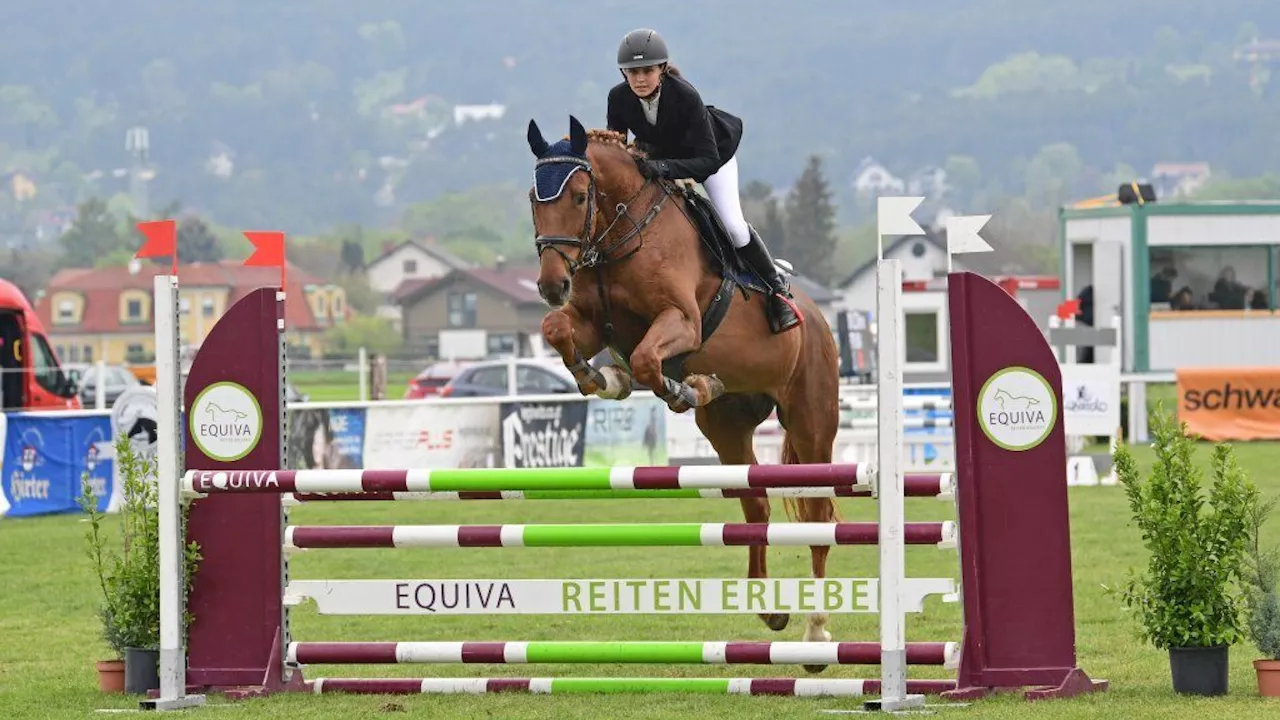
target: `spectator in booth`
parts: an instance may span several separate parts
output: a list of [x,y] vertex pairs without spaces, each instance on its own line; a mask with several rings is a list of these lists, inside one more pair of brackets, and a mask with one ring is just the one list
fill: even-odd
[[1225,266],[1208,297],[1208,299],[1222,309],[1244,309],[1245,305],[1246,288],[1236,280],[1235,269],[1231,266]]
[[1150,303],[1171,303],[1173,292],[1172,283],[1178,274],[1176,269],[1172,265],[1163,267],[1151,277],[1150,290]]
[[1189,286],[1184,286],[1174,294],[1170,301],[1173,310],[1195,310],[1192,291]]
[[[1093,286],[1090,284],[1081,289],[1077,297],[1079,308],[1075,316],[1075,320],[1078,325],[1093,327],[1094,323],[1094,309]],[[1093,346],[1076,346],[1077,362],[1083,364],[1093,364],[1095,355],[1095,350]]]
[[1250,291],[1248,308],[1252,310],[1269,310],[1270,308],[1268,293],[1262,289],[1251,289]]

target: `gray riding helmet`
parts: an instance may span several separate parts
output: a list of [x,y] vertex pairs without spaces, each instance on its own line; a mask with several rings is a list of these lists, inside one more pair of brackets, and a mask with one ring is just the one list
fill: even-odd
[[668,49],[664,40],[656,31],[649,29],[636,29],[627,34],[620,43],[617,53],[617,60],[619,69],[623,69],[655,65],[668,62]]

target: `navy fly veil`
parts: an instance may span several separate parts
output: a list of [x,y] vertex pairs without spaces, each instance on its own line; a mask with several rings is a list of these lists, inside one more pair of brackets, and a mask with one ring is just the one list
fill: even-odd
[[562,139],[549,147],[536,164],[534,175],[535,198],[539,203],[554,200],[560,196],[573,173],[579,171],[589,171],[589,165],[585,153],[574,153],[570,139]]

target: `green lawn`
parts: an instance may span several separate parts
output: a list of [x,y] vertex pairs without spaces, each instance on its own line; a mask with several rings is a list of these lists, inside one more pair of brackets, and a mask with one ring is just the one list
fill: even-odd
[[[360,399],[357,374],[353,372],[335,371],[302,371],[289,373],[288,380],[301,392],[309,396],[308,400],[314,402],[356,401]],[[387,379],[386,398],[392,400],[402,399],[409,381],[416,373],[402,372],[388,374]]]
[[[1280,703],[1257,698],[1251,661],[1257,654],[1247,642],[1232,649],[1230,696],[1216,699],[1185,699],[1172,694],[1166,653],[1142,645],[1134,636],[1135,625],[1101,589],[1144,561],[1120,487],[1070,488],[1079,663],[1093,677],[1111,680],[1111,692],[1081,699],[1026,705],[1019,696],[1001,697],[942,712],[945,716],[994,718],[1164,718],[1196,714],[1238,718],[1280,718]],[[92,662],[108,655],[94,620],[95,586],[83,550],[84,522],[75,516],[0,522],[6,579],[0,597],[0,718],[96,718],[95,708],[130,708],[136,699],[98,693]],[[745,548],[314,550],[295,555],[291,569],[294,578],[738,577],[745,571]],[[374,718],[399,708],[431,718],[814,717],[817,710],[861,707],[857,700],[682,696],[528,696],[522,695],[373,697],[292,695],[247,702],[235,709],[207,708],[199,712],[213,716],[244,718]],[[306,606],[294,615],[294,638],[302,640],[799,640],[804,625],[799,616],[783,634],[770,633],[754,616],[478,616],[454,618],[322,617]],[[306,524],[487,523],[686,521],[740,521],[737,502],[705,500],[475,503],[373,503],[315,504],[292,510],[292,521]],[[570,666],[403,665],[308,668],[307,677],[332,676],[806,676],[802,669],[785,666]],[[909,640],[959,640],[959,607],[938,602],[908,619]],[[1280,444],[1241,444],[1240,461],[1265,494],[1280,492]],[[955,577],[958,568],[954,551],[909,547],[908,575]],[[875,574],[876,549],[843,547],[832,551],[831,574],[858,577]],[[876,615],[837,615],[830,626],[837,640],[876,639]],[[771,548],[772,576],[806,576],[809,556],[806,548]],[[908,517],[920,520],[952,519],[951,506],[934,500],[908,499]],[[841,507],[848,519],[874,519],[874,503],[844,499]],[[822,677],[878,677],[879,667],[832,667]],[[945,669],[912,667],[911,677],[945,676]],[[1279,518],[1270,529],[1271,540],[1280,541]],[[1200,459],[1207,467],[1208,447],[1202,445]]]

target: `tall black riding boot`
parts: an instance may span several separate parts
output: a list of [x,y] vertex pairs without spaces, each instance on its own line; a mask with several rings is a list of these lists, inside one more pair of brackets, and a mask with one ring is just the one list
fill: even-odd
[[792,301],[788,282],[776,266],[769,252],[755,228],[749,226],[751,239],[749,244],[737,250],[750,266],[767,284],[771,292],[767,300],[767,316],[773,333],[781,333],[802,323],[802,317]]

